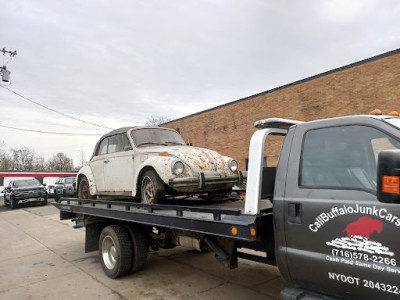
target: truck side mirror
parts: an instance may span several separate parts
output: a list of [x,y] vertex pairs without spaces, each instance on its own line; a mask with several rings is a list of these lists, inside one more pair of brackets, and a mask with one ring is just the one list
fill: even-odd
[[379,201],[387,203],[400,203],[400,150],[384,150],[379,153],[378,158],[377,183],[377,197]]

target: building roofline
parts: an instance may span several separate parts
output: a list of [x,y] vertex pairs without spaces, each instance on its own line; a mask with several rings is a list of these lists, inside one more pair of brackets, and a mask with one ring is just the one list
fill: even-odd
[[340,67],[324,72],[290,83],[265,91],[255,94],[236,100],[211,108],[192,114],[167,122],[166,122],[159,125],[164,125],[172,123],[183,120],[188,118],[215,110],[227,106],[248,100],[263,95],[267,94],[290,87],[322,77],[338,72],[352,68],[361,65],[375,61],[383,58],[398,54],[400,54],[400,48],[394,50],[365,59]]

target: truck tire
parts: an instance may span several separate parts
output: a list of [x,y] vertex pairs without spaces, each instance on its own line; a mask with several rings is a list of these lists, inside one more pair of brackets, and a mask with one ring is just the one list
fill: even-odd
[[104,272],[107,276],[114,279],[125,275],[130,272],[132,264],[132,244],[128,232],[123,227],[116,225],[112,225],[104,228],[100,234],[99,243],[99,251],[101,264]]
[[92,196],[90,193],[89,183],[86,177],[85,176],[79,181],[78,192],[78,198],[81,199],[95,199],[95,196]]
[[57,192],[55,192],[54,197],[55,201],[58,202],[59,202],[59,201],[61,197]]
[[147,170],[144,174],[142,179],[141,188],[141,202],[151,204],[160,204],[164,202],[165,198],[165,188],[164,183],[159,177],[155,171],[151,170]]
[[145,232],[141,229],[128,226],[125,227],[129,232],[132,244],[132,264],[130,272],[133,273],[142,270],[146,264],[148,248],[148,245]]
[[18,206],[18,200],[16,200],[14,196],[10,196],[10,208],[13,209],[17,208]]
[[47,195],[44,199],[44,201],[42,203],[43,206],[46,206],[48,203],[48,199]]

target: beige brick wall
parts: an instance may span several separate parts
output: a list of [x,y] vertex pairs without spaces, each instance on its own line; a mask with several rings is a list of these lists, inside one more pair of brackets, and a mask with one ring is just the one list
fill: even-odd
[[[237,101],[203,112],[165,124],[164,127],[178,128],[185,141],[199,147],[203,147],[215,150],[222,154],[235,158],[238,162],[241,170],[245,170],[245,160],[248,156],[248,150],[250,139],[255,129],[253,125],[256,120],[277,117],[304,121],[341,116],[359,114],[367,114],[377,107],[385,113],[395,110],[400,111],[400,49],[393,52],[372,58],[359,63],[329,72]],[[273,146],[266,149],[267,160],[273,164],[276,162],[276,155],[279,150],[278,141],[273,141]],[[275,136],[274,140],[283,140]]]

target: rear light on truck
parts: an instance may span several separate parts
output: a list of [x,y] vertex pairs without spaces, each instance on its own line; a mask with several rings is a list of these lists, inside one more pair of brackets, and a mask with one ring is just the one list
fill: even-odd
[[389,193],[400,193],[400,176],[393,176],[383,175],[382,180],[382,192]]

